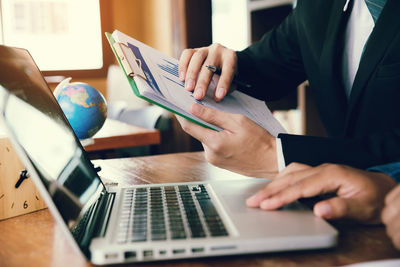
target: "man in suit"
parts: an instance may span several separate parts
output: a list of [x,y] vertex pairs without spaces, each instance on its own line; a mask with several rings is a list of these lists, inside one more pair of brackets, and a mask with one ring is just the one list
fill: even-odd
[[324,162],[337,163],[363,168],[400,160],[400,106],[397,102],[400,98],[400,20],[396,19],[400,11],[400,0],[298,0],[296,7],[280,26],[268,33],[258,42],[238,53],[217,44],[197,49],[187,49],[182,54],[179,66],[180,78],[185,81],[186,89],[192,91],[195,98],[200,99],[204,97],[212,74],[204,65],[215,65],[223,69],[215,94],[215,99],[220,102],[227,93],[234,75],[253,86],[249,88],[238,88],[246,93],[268,101],[278,99],[297,87],[303,80],[309,80],[328,138],[280,134],[276,139],[266,131],[245,117],[221,112],[198,105],[192,105],[192,113],[224,129],[224,131],[216,132],[201,127],[181,118],[178,118],[184,130],[202,142],[208,160],[217,166],[248,175],[253,176],[269,177],[292,162],[299,162],[314,166]]

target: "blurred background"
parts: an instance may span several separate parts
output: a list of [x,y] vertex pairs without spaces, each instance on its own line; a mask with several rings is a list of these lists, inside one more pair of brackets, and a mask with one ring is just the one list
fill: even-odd
[[[112,0],[0,0],[0,44],[21,47],[28,49],[46,78],[49,85],[52,89],[66,77],[72,77],[74,81],[86,82],[101,91],[108,101],[108,116],[132,124],[149,128],[158,128],[161,132],[161,145],[156,149],[144,150],[139,153],[127,150],[126,155],[165,153],[203,150],[201,144],[182,132],[174,117],[156,107],[151,107],[145,102],[134,96],[114,57],[103,32],[111,32],[117,29],[171,56],[178,58],[183,49],[206,46],[216,41],[235,50],[241,50],[260,38],[265,33],[277,25],[288,15],[295,5],[294,0]],[[324,132],[306,89],[305,83],[283,100],[268,104],[276,116],[290,133],[320,135]]]

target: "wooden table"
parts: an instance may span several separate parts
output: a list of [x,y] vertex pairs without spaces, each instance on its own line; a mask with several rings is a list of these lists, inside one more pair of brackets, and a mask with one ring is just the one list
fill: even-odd
[[[333,225],[340,231],[338,247],[332,249],[324,250],[288,252],[238,256],[231,256],[141,264],[145,266],[297,266],[334,266],[366,261],[400,257],[400,252],[395,250],[386,234],[383,226],[365,226],[343,222],[337,222]],[[60,231],[60,227],[55,224],[48,209],[17,217],[0,222],[0,266],[71,266],[78,267],[93,266],[73,250]],[[205,162],[203,153],[197,152],[146,157],[104,160],[97,160],[93,163],[102,167],[101,175],[106,183],[117,183],[121,185],[174,182],[219,179],[244,179],[243,177],[214,167]]]
[[111,119],[106,119],[105,123],[98,133],[95,134],[92,139],[93,143],[83,146],[87,152],[96,152],[105,150],[132,147],[151,145],[156,145],[160,144],[160,132],[155,129],[148,129],[135,126],[126,123]]

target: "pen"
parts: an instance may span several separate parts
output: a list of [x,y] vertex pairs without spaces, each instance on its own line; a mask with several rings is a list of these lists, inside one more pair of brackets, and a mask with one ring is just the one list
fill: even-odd
[[[232,82],[233,83],[240,87],[246,88],[250,88],[252,87],[251,85],[246,83],[239,80],[234,76]],[[206,68],[215,74],[221,75],[221,68],[213,65],[206,65]]]

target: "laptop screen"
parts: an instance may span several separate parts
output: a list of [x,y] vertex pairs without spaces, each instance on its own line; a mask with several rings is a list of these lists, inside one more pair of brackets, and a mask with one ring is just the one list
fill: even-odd
[[76,224],[82,209],[92,202],[93,198],[98,197],[99,190],[102,186],[100,179],[92,166],[56,100],[27,50],[0,46],[0,108],[5,123],[14,139],[25,154],[34,168],[67,225],[71,226]]

